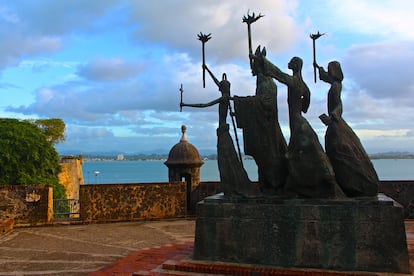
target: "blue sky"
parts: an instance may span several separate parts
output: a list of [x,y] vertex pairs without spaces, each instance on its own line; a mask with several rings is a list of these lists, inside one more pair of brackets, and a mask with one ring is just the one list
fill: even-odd
[[[306,116],[323,143],[325,127],[317,117],[326,111],[326,96],[329,86],[322,82],[313,83],[312,44],[309,34],[318,31],[327,33],[316,42],[317,62],[326,68],[329,61],[336,60],[341,63],[344,74],[342,98],[344,106],[343,117],[358,135],[369,153],[392,151],[414,151],[414,77],[410,66],[414,58],[414,2],[410,0],[349,0],[345,1],[329,0],[252,0],[204,1],[176,0],[131,1],[123,0],[42,0],[34,1],[26,0],[0,1],[0,116],[15,118],[62,118],[66,124],[66,141],[57,145],[58,151],[67,155],[92,152],[145,153],[167,151],[180,140],[181,125],[186,124],[188,140],[202,151],[216,148],[217,105],[203,110],[186,108],[179,113],[180,83],[184,88],[184,103],[209,102],[220,95],[212,79],[206,78],[206,88],[202,88],[201,43],[196,39],[199,32],[212,33],[212,39],[206,43],[206,63],[218,78],[225,71],[232,85],[232,94],[242,96],[253,95],[255,91],[255,80],[249,69],[246,25],[242,23],[242,17],[249,11],[266,15],[252,25],[253,47],[266,46],[268,59],[288,73],[287,64],[292,56],[302,57],[304,61],[303,76],[312,92],[311,105]],[[285,85],[278,84],[279,119],[285,138],[289,140],[289,134]]]

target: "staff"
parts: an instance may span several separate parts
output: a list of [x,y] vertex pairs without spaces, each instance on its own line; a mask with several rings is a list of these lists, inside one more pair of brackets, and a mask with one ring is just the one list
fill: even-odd
[[205,44],[211,37],[211,33],[210,33],[207,35],[204,34],[200,32],[200,34],[198,34],[198,38],[202,43],[202,52],[203,70],[203,88],[205,88]]
[[238,152],[240,162],[243,168],[243,161],[241,153],[240,146],[238,138],[236,126],[234,118],[234,114],[229,100],[228,106],[232,123],[234,131],[235,138]]
[[[310,37],[313,41],[313,64],[316,64],[316,48],[315,43],[316,39],[317,39],[325,34],[325,33],[320,34],[319,31],[315,34],[310,34]],[[316,67],[314,67],[314,81],[316,84]]]

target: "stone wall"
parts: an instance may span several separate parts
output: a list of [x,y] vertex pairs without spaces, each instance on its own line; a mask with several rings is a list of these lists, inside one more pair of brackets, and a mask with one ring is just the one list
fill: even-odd
[[[85,223],[92,222],[130,221],[139,220],[184,217],[187,213],[186,182],[181,182],[162,183],[120,184],[80,185],[81,218]],[[0,214],[1,232],[9,231],[12,226],[16,227],[28,225],[39,225],[51,223],[53,219],[53,201],[52,188],[47,186],[33,186],[15,185],[13,186],[0,186]],[[414,181],[381,181],[379,190],[402,205],[406,219],[414,219]],[[207,196],[215,194],[221,191],[219,182],[201,182],[196,194],[192,200],[198,201]]]
[[69,199],[79,199],[79,186],[84,184],[84,181],[82,169],[82,163],[83,161],[81,156],[79,157],[66,157],[62,158],[60,163],[61,167],[61,171],[58,176],[59,180],[59,183],[66,187],[66,197]]
[[16,185],[11,186],[0,186],[0,219],[10,220],[10,219],[14,221],[14,226],[23,226],[30,225],[30,226],[47,224],[51,222],[53,217],[53,190],[51,187],[43,185],[34,186]]
[[214,195],[222,192],[221,186],[221,182],[211,181],[206,181],[204,182],[200,182],[199,187],[199,191],[198,200],[201,200],[208,196]]
[[396,201],[401,204],[404,209],[404,215],[406,219],[414,219],[414,181],[396,181],[391,180],[391,181],[380,181],[379,191],[385,194]]
[[186,182],[171,182],[169,183],[151,183],[129,184],[105,184],[83,185],[80,188],[80,192],[81,212],[80,217],[84,223],[97,222],[132,221],[139,220],[174,218],[186,216]]

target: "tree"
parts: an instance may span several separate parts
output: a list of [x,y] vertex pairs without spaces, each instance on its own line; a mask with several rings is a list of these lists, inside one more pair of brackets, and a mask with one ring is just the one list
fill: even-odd
[[59,184],[58,175],[60,171],[59,156],[54,148],[52,143],[48,141],[48,137],[32,122],[6,118],[0,118],[0,185],[33,185],[44,184],[52,186],[55,198],[65,198],[65,189],[63,185]]
[[52,143],[54,145],[65,140],[65,136],[64,134],[65,128],[65,124],[63,120],[59,118],[52,118],[50,119],[38,119],[33,121],[33,122],[41,131],[44,135],[46,135],[48,141]]

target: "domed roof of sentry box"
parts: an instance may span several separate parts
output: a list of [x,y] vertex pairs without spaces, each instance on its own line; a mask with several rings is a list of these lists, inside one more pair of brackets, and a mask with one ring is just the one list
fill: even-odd
[[169,167],[180,166],[197,167],[201,167],[204,163],[200,158],[199,152],[195,146],[188,142],[186,135],[186,126],[184,124],[181,128],[182,132],[182,136],[179,142],[171,148],[167,161],[164,163]]

